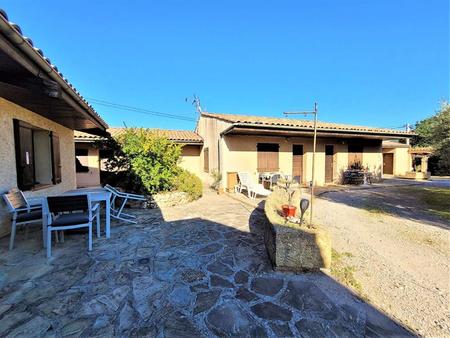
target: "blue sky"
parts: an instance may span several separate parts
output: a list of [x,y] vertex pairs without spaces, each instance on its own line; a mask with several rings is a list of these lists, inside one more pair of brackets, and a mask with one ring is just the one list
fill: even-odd
[[[201,98],[204,111],[253,115],[282,116],[282,111],[310,109],[316,99],[319,104],[319,120],[386,127],[396,127],[422,119],[433,114],[442,99],[449,99],[449,5],[447,0],[420,0],[264,1],[56,1],[6,0],[0,5],[7,11],[10,20],[19,24],[25,34],[31,38],[85,97],[99,99],[136,107],[195,118],[196,114],[192,106],[185,102],[185,98],[195,93]],[[192,129],[194,122],[157,117],[94,105],[111,127],[123,125],[179,129]]]

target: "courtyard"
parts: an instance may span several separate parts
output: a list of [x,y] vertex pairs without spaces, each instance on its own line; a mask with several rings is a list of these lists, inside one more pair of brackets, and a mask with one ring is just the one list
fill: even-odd
[[269,264],[260,232],[261,212],[226,196],[207,192],[200,200],[181,206],[159,210],[133,210],[139,220],[137,225],[113,223],[111,239],[100,238],[94,241],[94,251],[87,253],[84,235],[66,235],[65,242],[56,244],[53,258],[48,262],[41,247],[39,231],[30,231],[26,240],[24,232],[19,232],[16,249],[7,252],[7,238],[1,239],[0,310],[0,325],[4,336],[160,336],[169,337],[192,336],[252,336],[256,337],[295,336],[316,337],[331,336],[407,336],[413,334],[324,272],[298,275],[274,272]]

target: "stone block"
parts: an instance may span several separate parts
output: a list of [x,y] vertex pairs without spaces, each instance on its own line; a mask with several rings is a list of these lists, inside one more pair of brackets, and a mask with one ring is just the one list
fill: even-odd
[[[297,272],[318,270],[321,268],[330,268],[331,260],[331,248],[330,237],[328,233],[322,229],[315,227],[295,224],[287,221],[280,213],[281,205],[288,202],[283,200],[284,192],[281,190],[275,190],[268,198],[265,204],[264,239],[268,254],[274,268],[281,271],[290,271]],[[293,201],[299,200],[299,197]]]

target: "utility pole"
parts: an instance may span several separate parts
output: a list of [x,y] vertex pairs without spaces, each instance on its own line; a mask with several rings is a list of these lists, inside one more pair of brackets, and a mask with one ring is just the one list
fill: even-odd
[[312,172],[310,184],[310,193],[311,197],[310,199],[311,203],[310,210],[310,225],[312,225],[313,215],[314,196],[315,174],[315,157],[316,153],[317,133],[317,123],[318,107],[317,102],[315,102],[313,111],[295,112],[285,112],[283,113],[287,118],[289,114],[290,115],[314,115],[314,122],[313,145],[313,149],[312,168]]

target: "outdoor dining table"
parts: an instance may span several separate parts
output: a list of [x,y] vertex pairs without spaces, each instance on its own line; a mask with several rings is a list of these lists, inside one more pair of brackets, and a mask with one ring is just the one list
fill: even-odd
[[[111,193],[105,189],[101,187],[94,187],[92,188],[82,188],[71,190],[65,192],[60,194],[61,196],[74,195],[80,195],[85,194],[89,195],[91,202],[105,202],[105,228],[106,238],[110,238],[110,207]],[[33,198],[29,201],[34,205],[41,204],[43,212],[43,234],[44,248],[46,245],[46,229],[48,222],[49,213],[47,209],[46,210],[47,203],[45,203],[45,197],[39,198]]]
[[90,198],[91,202],[105,202],[105,226],[106,238],[110,238],[110,208],[111,192],[101,187],[95,187],[91,188],[81,188],[68,191],[61,194],[62,195],[73,195],[88,194]]

